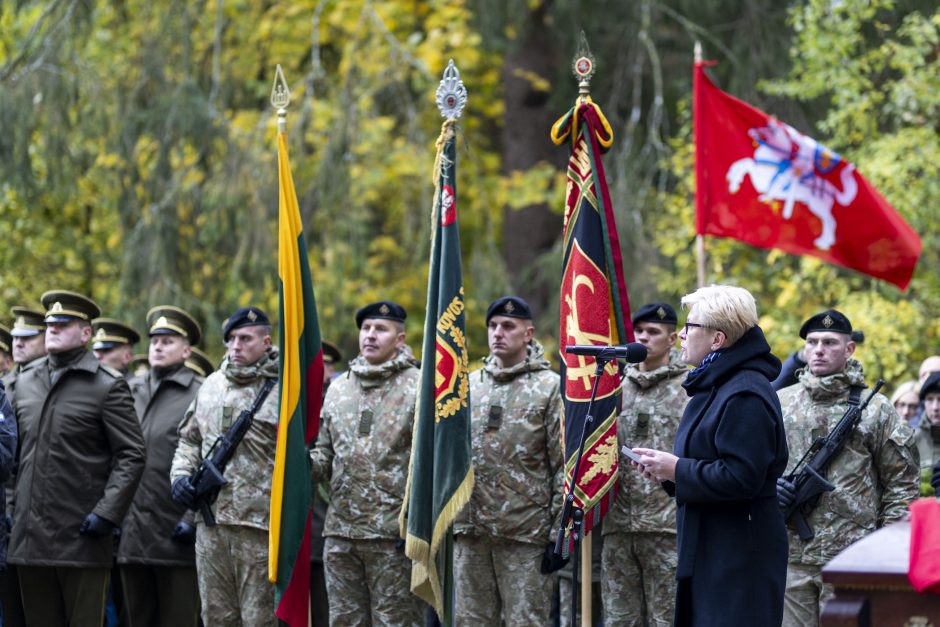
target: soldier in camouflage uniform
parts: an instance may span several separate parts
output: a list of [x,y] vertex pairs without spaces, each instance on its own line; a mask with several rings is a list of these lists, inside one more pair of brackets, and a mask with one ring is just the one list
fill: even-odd
[[[677,563],[675,502],[656,483],[648,481],[631,469],[629,458],[621,455],[618,496],[603,523],[602,584],[605,622],[611,625],[665,627],[672,625],[676,586],[675,575]],[[629,364],[623,386],[623,410],[618,419],[618,438],[621,445],[670,451],[688,396],[681,385],[689,371],[676,348],[678,318],[673,307],[665,303],[651,303],[639,308],[633,318],[636,340],[647,347],[647,359],[640,364]]]
[[[818,624],[822,607],[832,595],[832,586],[821,582],[821,567],[846,547],[878,528],[903,518],[911,501],[917,497],[918,456],[911,427],[904,422],[886,397],[879,394],[874,397],[845,446],[832,462],[825,478],[836,486],[834,491],[824,493],[807,520],[816,537],[803,542],[791,527],[789,535],[790,548],[783,625],[787,627],[805,627]],[[862,365],[851,357],[855,349],[850,321],[838,311],[828,310],[809,318],[800,329],[800,336],[806,340],[807,367],[797,372],[799,383],[779,392],[790,454],[789,474],[816,438],[829,433],[847,409],[851,387],[865,387]],[[793,484],[782,477],[778,481],[778,499],[785,510],[793,501]]]
[[[201,515],[196,517],[196,566],[203,624],[213,626],[276,625],[274,588],[267,578],[269,511],[279,411],[276,385],[255,415],[250,428],[224,472],[227,483],[223,486],[213,507],[217,526],[207,526]],[[206,379],[179,426],[179,441],[170,470],[173,500],[188,507],[192,505],[194,490],[189,478],[215,442],[253,402],[264,382],[278,377],[278,355],[271,343],[271,326],[266,314],[257,307],[246,307],[236,311],[224,324],[223,334],[228,350],[219,369]]]
[[928,377],[919,391],[919,398],[924,407],[923,417],[915,430],[915,439],[920,459],[920,490],[921,496],[935,496],[936,492],[931,485],[931,478],[934,467],[940,460],[940,372],[935,372]]
[[483,368],[470,374],[471,430],[475,483],[470,501],[455,524],[454,572],[456,601],[456,625],[499,626],[501,617],[505,625],[549,625],[553,582],[552,571],[553,530],[557,528],[562,503],[563,457],[560,438],[560,383],[558,374],[552,371],[540,344],[533,338],[532,313],[527,303],[519,297],[504,297],[490,304],[486,316],[490,354],[484,361]]
[[410,591],[411,562],[404,554],[398,523],[405,490],[411,449],[416,390],[419,374],[416,361],[405,341],[405,309],[392,301],[383,301],[365,306],[356,313],[360,353],[349,365],[348,372],[331,382],[321,415],[321,428],[311,456],[313,484],[329,479],[331,499],[324,526],[324,562],[331,625],[353,626],[384,625],[406,626],[423,624],[423,604]]

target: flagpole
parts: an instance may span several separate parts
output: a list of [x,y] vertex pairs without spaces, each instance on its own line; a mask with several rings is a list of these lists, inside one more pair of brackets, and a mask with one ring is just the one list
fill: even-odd
[[[696,237],[697,282],[699,287],[705,287],[705,271],[706,257],[704,237],[702,234],[698,233]],[[702,62],[702,47],[700,41],[696,40],[694,47],[694,60],[696,64]]]

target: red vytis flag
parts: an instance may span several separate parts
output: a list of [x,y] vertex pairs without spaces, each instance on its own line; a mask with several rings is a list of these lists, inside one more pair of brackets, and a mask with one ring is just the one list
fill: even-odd
[[716,88],[703,70],[714,62],[696,62],[694,74],[694,129],[696,152],[696,199],[697,233],[737,239],[763,249],[776,248],[792,254],[813,256],[889,282],[904,290],[908,286],[922,248],[920,237],[857,170],[854,166],[807,135]]

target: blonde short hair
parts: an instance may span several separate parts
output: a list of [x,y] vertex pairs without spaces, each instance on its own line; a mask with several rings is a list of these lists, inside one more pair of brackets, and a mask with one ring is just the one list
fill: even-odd
[[909,380],[900,384],[891,396],[890,401],[893,406],[904,396],[910,393],[917,395],[919,395],[920,389],[920,382],[913,380]]
[[748,330],[757,325],[758,319],[755,299],[749,291],[740,287],[725,285],[710,285],[699,289],[683,297],[681,301],[682,306],[688,310],[695,309],[698,323],[723,332],[727,339],[727,345],[730,346],[740,339]]

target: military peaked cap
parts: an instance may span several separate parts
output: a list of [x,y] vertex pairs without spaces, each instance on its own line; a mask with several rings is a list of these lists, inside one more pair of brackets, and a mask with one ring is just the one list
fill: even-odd
[[829,309],[813,316],[806,320],[801,327],[799,334],[801,338],[805,339],[810,332],[827,331],[849,335],[851,336],[853,331],[852,326],[849,320],[845,315],[838,311],[833,309]]
[[92,346],[93,350],[108,350],[121,345],[131,345],[137,343],[140,339],[140,335],[132,328],[121,321],[109,318],[97,318],[92,321],[93,334],[92,338],[93,344]]
[[45,332],[45,315],[42,311],[30,308],[19,306],[15,306],[11,308],[11,312],[15,317],[14,324],[10,334],[14,337],[31,337]]
[[488,307],[485,318],[485,323],[488,324],[491,318],[496,315],[531,320],[533,317],[532,311],[529,305],[523,298],[516,296],[505,296],[492,302]]
[[101,314],[100,308],[93,300],[79,293],[63,290],[55,290],[44,293],[41,298],[41,303],[46,309],[45,322],[69,322],[76,319],[90,322]]
[[178,335],[184,337],[192,344],[197,344],[201,338],[201,327],[189,313],[178,307],[167,305],[152,307],[147,315],[147,322],[149,329],[148,336],[161,335]]
[[326,340],[321,340],[322,345],[323,359],[325,363],[332,364],[339,363],[342,359],[342,354],[336,345]]
[[12,345],[12,336],[9,330],[4,326],[0,324],[0,350],[4,351],[8,353],[12,353],[11,347]]
[[355,315],[355,320],[358,328],[361,328],[364,320],[368,318],[377,319],[387,319],[404,323],[407,317],[407,312],[402,306],[392,301],[380,301],[365,306],[358,310]]
[[659,302],[653,302],[641,306],[635,313],[632,318],[633,325],[639,322],[647,321],[674,325],[678,325],[678,318],[675,309],[667,303]]
[[145,354],[135,354],[128,365],[128,372],[135,376],[145,375],[150,370],[149,357]]
[[205,377],[212,373],[215,369],[213,363],[207,354],[193,346],[191,356],[184,361],[185,366],[189,368],[201,376]]
[[231,331],[239,328],[253,326],[270,326],[271,324],[269,319],[265,312],[259,308],[254,306],[238,308],[231,316],[224,321],[223,326],[223,338],[227,343]]

